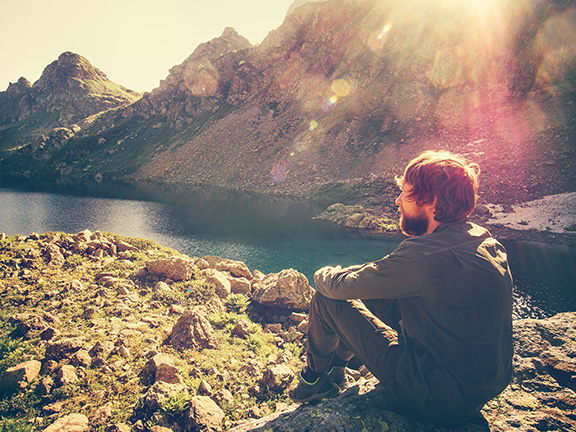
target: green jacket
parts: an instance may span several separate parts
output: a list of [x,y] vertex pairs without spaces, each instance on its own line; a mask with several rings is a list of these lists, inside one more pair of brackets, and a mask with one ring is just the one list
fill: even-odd
[[396,368],[396,382],[408,398],[415,403],[426,417],[465,416],[477,411],[488,401],[505,389],[511,378],[513,350],[512,323],[512,280],[504,247],[483,228],[468,222],[441,224],[433,233],[407,239],[391,254],[376,262],[345,268],[326,267],[315,273],[316,288],[324,296],[335,299],[397,299],[402,319],[399,338],[402,349]]

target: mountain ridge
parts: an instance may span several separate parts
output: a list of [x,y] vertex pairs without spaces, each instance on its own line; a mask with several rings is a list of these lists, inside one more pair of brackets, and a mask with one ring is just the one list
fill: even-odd
[[[31,165],[26,158],[25,139],[20,140],[21,150],[0,153],[0,167],[7,173],[58,178],[63,175],[75,178],[190,184],[205,184],[269,193],[313,196],[320,187],[376,177],[391,179],[416,153],[428,148],[447,148],[470,157],[483,167],[483,195],[492,202],[517,202],[574,190],[576,153],[572,141],[575,131],[576,57],[570,42],[575,35],[576,7],[570,2],[500,2],[491,9],[451,2],[435,5],[410,1],[403,4],[365,0],[336,0],[307,3],[293,10],[278,29],[271,31],[260,45],[254,46],[230,28],[223,35],[198,47],[182,64],[173,67],[159,87],[135,102],[81,122],[81,130],[54,151],[44,153],[42,165]],[[6,132],[11,125],[0,128],[0,147]]]

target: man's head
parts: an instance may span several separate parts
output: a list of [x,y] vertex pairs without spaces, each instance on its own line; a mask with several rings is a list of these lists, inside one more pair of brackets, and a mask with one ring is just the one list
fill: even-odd
[[397,177],[396,182],[403,191],[396,201],[401,211],[401,228],[408,235],[421,235],[431,232],[438,224],[465,220],[475,207],[478,187],[478,177],[480,170],[477,164],[468,162],[463,158],[446,151],[428,151],[415,158],[408,164],[402,177]]

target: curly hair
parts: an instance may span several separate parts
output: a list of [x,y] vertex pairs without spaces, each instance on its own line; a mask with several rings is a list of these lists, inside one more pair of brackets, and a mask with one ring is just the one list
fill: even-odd
[[412,187],[410,196],[415,199],[418,205],[422,205],[435,202],[435,220],[445,223],[465,220],[473,211],[476,205],[478,185],[478,177],[480,173],[480,168],[476,163],[470,162],[459,155],[453,154],[447,151],[427,151],[410,161],[401,177],[397,176],[396,181],[400,187],[406,183]]

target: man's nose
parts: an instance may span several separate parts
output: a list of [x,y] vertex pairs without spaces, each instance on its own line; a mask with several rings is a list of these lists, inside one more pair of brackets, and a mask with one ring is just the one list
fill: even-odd
[[399,206],[400,206],[401,200],[401,198],[403,194],[402,192],[401,194],[399,194],[395,201],[395,204]]

